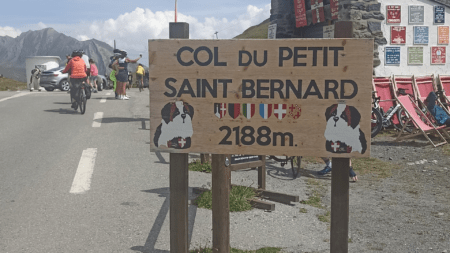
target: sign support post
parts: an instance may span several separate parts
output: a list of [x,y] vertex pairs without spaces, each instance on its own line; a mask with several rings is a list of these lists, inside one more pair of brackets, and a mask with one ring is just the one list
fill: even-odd
[[[349,212],[349,174],[350,158],[333,158],[333,171],[331,177],[331,220],[330,243],[330,253],[344,253],[348,252],[348,234]],[[350,21],[335,22],[335,38],[352,38],[352,22]]]
[[[170,188],[170,252],[179,253],[189,253],[188,236],[188,153],[170,153],[170,170],[169,174]],[[170,39],[178,38],[181,39],[189,39],[189,24],[185,23],[169,23],[169,29]]]
[[231,155],[221,155],[213,154],[212,157],[212,216],[213,252],[224,253],[230,253],[230,223],[229,202],[229,198],[231,174],[230,166],[231,164]]

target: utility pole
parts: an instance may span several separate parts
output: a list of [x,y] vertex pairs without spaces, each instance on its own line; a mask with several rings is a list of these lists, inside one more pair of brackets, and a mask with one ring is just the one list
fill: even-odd
[[177,21],[177,0],[175,0],[175,24]]

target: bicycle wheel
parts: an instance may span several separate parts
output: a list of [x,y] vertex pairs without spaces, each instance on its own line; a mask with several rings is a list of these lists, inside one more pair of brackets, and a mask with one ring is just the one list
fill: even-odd
[[[408,117],[406,113],[403,108],[401,108],[397,111],[397,115],[399,120],[400,129],[399,130],[401,131],[408,120]],[[411,120],[410,123],[405,127],[405,131],[409,132],[410,134],[412,131],[413,128],[414,130],[414,125]]]
[[382,116],[379,110],[375,108],[372,108],[371,123],[371,137],[373,138],[381,131],[382,127]]
[[85,89],[81,89],[80,92],[80,97],[79,99],[80,103],[79,101],[80,110],[81,114],[84,114],[86,109],[87,97],[86,99]]
[[291,166],[294,180],[296,178],[300,170],[301,164],[301,162],[302,156],[297,156],[292,159],[291,160]]

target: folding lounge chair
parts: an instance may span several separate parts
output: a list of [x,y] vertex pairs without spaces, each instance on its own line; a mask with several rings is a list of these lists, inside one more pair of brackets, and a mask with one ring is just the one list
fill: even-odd
[[403,89],[404,90],[406,94],[410,95],[412,98],[416,99],[416,93],[414,88],[413,79],[414,81],[413,76],[399,76],[393,75],[393,80],[394,94],[396,97],[399,89]]
[[[435,80],[434,75],[430,75],[428,76],[414,76],[414,84],[416,91],[417,97],[416,97],[419,103],[421,108],[425,110],[427,116],[433,123],[433,124],[437,125],[437,124],[433,116],[429,113],[427,109],[423,108],[427,108],[426,103],[425,101],[431,91],[432,92],[438,93],[438,89],[436,83],[435,85]],[[441,107],[449,114],[449,111],[448,111],[446,106],[439,100],[437,100],[438,105]]]
[[[399,96],[397,99],[405,111],[408,116],[408,122],[413,121],[416,126],[420,129],[420,132],[416,134],[412,134],[408,136],[401,138],[404,129],[400,132],[396,140],[396,141],[407,138],[413,137],[418,135],[423,134],[430,143],[435,147],[446,144],[447,142],[439,130],[444,129],[446,126],[435,127],[418,106],[414,102],[413,98],[409,96]],[[436,134],[442,142],[435,143],[429,138],[428,134],[432,134],[432,132]],[[450,135],[446,131],[442,131],[447,138],[450,138]],[[405,128],[407,124],[405,124]]]
[[439,73],[438,78],[438,85],[439,83],[438,90],[441,91],[442,91],[442,95],[440,96],[442,104],[444,105],[443,107],[449,114],[450,112],[450,75],[440,75]]
[[[380,97],[379,104],[385,114],[392,106],[393,108],[396,104],[396,100],[393,87],[392,80],[390,77],[373,77],[372,81],[373,89],[376,93],[377,96]],[[399,121],[396,113],[392,118],[392,122],[396,125],[399,124]]]

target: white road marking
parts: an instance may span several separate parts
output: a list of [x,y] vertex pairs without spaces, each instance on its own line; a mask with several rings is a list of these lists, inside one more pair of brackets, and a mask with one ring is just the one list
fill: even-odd
[[106,102],[106,98],[102,98],[100,101],[100,103],[105,103]]
[[112,94],[109,92],[105,94],[108,96]]
[[103,116],[103,112],[96,112],[94,115],[93,124],[92,122],[92,127],[100,127],[101,125],[102,118]]
[[16,94],[12,96],[6,98],[0,99],[0,102],[2,102],[10,99],[19,97],[31,94],[31,92],[22,92],[17,94]]
[[80,159],[76,173],[69,193],[76,194],[80,194],[84,193],[89,190],[90,190],[91,180],[95,163],[97,152],[97,148],[89,148],[84,150]]

